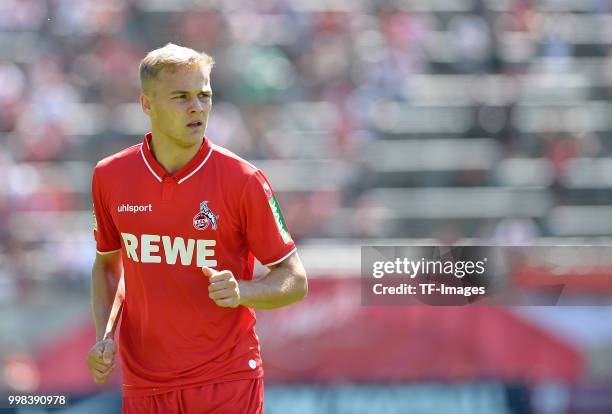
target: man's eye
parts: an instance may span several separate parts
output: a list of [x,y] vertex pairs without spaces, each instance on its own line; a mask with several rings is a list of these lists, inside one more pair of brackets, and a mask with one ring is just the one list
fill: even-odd
[[180,100],[186,99],[186,95],[182,94],[184,95],[179,95],[174,97],[174,99],[182,99]]

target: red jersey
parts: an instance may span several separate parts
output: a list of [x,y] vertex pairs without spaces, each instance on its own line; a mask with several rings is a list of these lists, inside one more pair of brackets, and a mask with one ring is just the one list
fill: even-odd
[[123,395],[149,395],[201,384],[261,377],[263,373],[253,309],[241,306],[234,309],[218,307],[208,296],[208,280],[202,273],[201,266],[231,271],[237,279],[251,280],[253,272],[254,257],[267,266],[281,262],[296,250],[285,224],[276,199],[263,173],[249,163],[227,150],[212,144],[205,137],[198,153],[185,167],[173,174],[168,173],[156,160],[150,148],[151,136],[149,132],[142,143],[126,149],[99,162],[93,173],[94,231],[98,253],[103,254],[121,250],[126,292],[119,335],[119,345],[124,375]]

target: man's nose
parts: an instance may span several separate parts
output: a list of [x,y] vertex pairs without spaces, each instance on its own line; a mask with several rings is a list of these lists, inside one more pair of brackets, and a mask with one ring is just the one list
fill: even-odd
[[193,114],[193,113],[202,112],[204,108],[204,104],[196,97],[191,100],[189,108],[189,112]]

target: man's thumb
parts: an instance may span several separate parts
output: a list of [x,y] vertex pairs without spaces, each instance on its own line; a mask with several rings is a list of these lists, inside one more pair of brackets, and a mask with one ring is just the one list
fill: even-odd
[[104,349],[102,357],[104,362],[108,364],[110,364],[112,361],[114,357],[115,351],[115,346],[114,341],[112,341],[106,343]]
[[91,351],[91,353],[95,354],[98,357],[102,357],[104,351],[104,347],[103,343],[99,342],[95,344]]
[[204,276],[209,277],[211,277],[214,273],[213,269],[209,268],[210,267],[203,266],[202,268],[202,272]]

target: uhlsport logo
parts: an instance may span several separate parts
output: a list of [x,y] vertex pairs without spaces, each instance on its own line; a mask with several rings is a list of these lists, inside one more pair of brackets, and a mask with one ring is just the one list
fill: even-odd
[[207,206],[208,201],[202,201],[200,204],[200,211],[196,215],[193,220],[193,224],[195,229],[200,230],[206,230],[210,225],[212,230],[216,230],[219,216],[214,214],[211,209]]
[[127,203],[117,206],[117,212],[122,213],[126,212],[131,213],[148,212],[152,212],[152,204],[150,203],[147,205],[134,205]]

